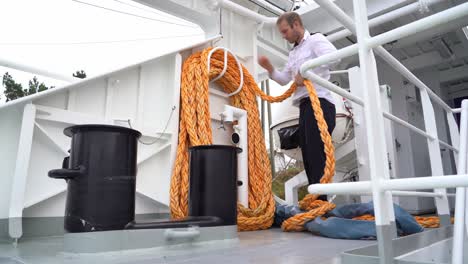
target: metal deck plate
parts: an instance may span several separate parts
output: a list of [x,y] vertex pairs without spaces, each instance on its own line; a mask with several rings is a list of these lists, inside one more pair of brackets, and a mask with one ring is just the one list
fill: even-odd
[[[131,264],[136,263],[140,264],[165,263],[221,263],[225,264],[252,263],[311,263],[324,264],[339,263],[339,254],[344,251],[374,244],[376,241],[364,241],[332,239],[316,236],[309,232],[289,233],[283,232],[276,227],[269,230],[237,233],[239,238],[172,245],[143,249],[123,250],[111,252],[93,253],[64,253],[64,236],[21,239],[16,249],[11,243],[0,243],[0,263],[14,263],[37,264],[48,263],[52,264],[59,263],[122,263]],[[7,262],[6,258],[11,258],[11,262]]]

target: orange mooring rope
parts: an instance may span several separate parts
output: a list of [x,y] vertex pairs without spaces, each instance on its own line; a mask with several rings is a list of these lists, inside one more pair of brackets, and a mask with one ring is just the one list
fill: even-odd
[[[212,48],[208,48],[191,56],[183,63],[181,86],[180,118],[177,154],[171,179],[170,198],[170,210],[173,218],[182,218],[188,215],[189,164],[188,147],[202,145],[212,144],[212,136],[209,106],[209,80],[219,75],[223,69],[224,63],[224,54],[222,50],[215,51],[210,60],[210,73],[207,64],[208,54]],[[256,230],[269,228],[273,222],[275,207],[271,186],[272,182],[269,159],[267,154],[260,121],[256,98],[258,96],[270,102],[280,102],[292,95],[296,88],[295,83],[282,95],[274,97],[265,94],[258,87],[254,79],[242,65],[244,76],[244,84],[241,92],[229,98],[231,105],[246,110],[248,115],[248,156],[249,188],[249,209],[238,203],[238,230]],[[305,80],[305,85],[308,90],[317,123],[320,130],[320,135],[323,142],[326,159],[324,174],[319,183],[331,183],[335,169],[334,148],[332,142],[315,89],[310,81]],[[316,200],[319,195],[307,195],[300,203],[300,208],[309,212],[296,215],[283,222],[282,228],[286,231],[296,231],[303,230],[303,224],[333,209],[335,205],[324,201]],[[240,73],[235,59],[229,53],[227,70],[223,77],[215,81],[223,88],[226,93],[232,93],[238,88],[240,80]]]

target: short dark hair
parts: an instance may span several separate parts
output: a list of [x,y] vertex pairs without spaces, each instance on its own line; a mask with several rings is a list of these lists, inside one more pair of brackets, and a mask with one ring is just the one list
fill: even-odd
[[304,27],[300,16],[295,12],[286,12],[284,13],[278,17],[276,24],[279,25],[284,19],[288,23],[291,28],[296,20],[297,21],[298,21],[300,26]]

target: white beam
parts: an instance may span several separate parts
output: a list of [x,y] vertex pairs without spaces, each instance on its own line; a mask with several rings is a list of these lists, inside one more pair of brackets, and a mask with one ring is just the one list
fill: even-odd
[[335,160],[338,161],[341,159],[354,151],[355,151],[355,141],[353,140],[349,140],[344,144],[338,147],[335,151]]
[[464,65],[456,68],[452,68],[448,70],[442,71],[439,72],[440,83],[442,84],[446,82],[452,81],[468,77],[468,65]]
[[152,157],[156,155],[167,148],[171,146],[171,143],[166,143],[160,147],[155,149],[144,155],[139,155],[139,157],[137,161],[137,164],[140,165],[144,162],[148,160]]
[[[464,26],[468,25],[468,16],[463,17],[452,20],[448,21],[444,23],[438,25],[435,25],[429,29],[427,29],[424,31],[420,32],[410,35],[405,38],[402,38],[392,45],[393,49],[398,49],[406,47],[412,45],[417,42],[428,40],[441,35],[445,33],[459,29]],[[453,8],[458,8],[457,6]]]
[[45,120],[67,124],[109,124],[105,119],[94,116],[65,110],[57,108],[37,105],[36,107],[38,112],[36,118],[39,120]]
[[34,124],[38,129],[49,141],[52,145],[56,147],[59,151],[68,156],[69,154],[67,150],[67,149],[62,146],[52,138],[52,137],[39,123],[35,122],[34,123]]
[[370,48],[374,48],[381,45],[410,36],[437,26],[450,23],[458,19],[466,17],[468,14],[468,3],[465,3],[448,9],[427,17],[421,19],[400,27],[384,33],[380,34],[369,39],[367,44]]
[[[377,26],[396,19],[403,16],[408,15],[415,12],[419,10],[420,6],[419,2],[416,2],[400,8],[389,12],[369,20],[369,27],[371,28]],[[348,29],[344,29],[330,35],[326,38],[333,42],[354,34]],[[427,5],[432,5],[438,3],[444,2],[444,0],[431,0],[427,1]]]
[[[453,60],[450,58],[443,58],[438,51],[427,52],[407,59],[402,60],[401,63],[410,70],[413,70],[421,68],[425,68],[435,66],[445,62],[450,62]],[[468,56],[462,44],[457,44],[451,47],[456,57],[460,58]]]
[[27,178],[28,174],[34,129],[34,122],[36,114],[36,107],[32,104],[26,104],[24,108],[22,123],[18,148],[16,164],[10,196],[9,221],[8,230],[9,228],[9,236],[12,238],[17,239],[21,237],[23,233],[22,228],[22,214],[24,206],[24,202]]

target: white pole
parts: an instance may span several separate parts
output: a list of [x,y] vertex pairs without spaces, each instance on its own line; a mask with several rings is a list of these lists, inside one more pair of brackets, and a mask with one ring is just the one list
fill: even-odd
[[229,0],[216,0],[218,1],[214,1],[220,6],[230,10],[242,16],[248,17],[249,18],[259,23],[270,24],[275,24],[277,18],[275,17],[267,17],[242,6],[239,5]]
[[452,111],[452,109],[438,96],[430,89],[400,62],[395,58],[386,50],[380,46],[375,48],[375,52],[391,66],[401,74],[413,84],[417,86],[421,90],[426,90],[431,98],[440,106],[447,111]]
[[[315,2],[323,8],[342,24],[343,24],[345,28],[349,29],[352,33],[356,34],[356,26],[354,25],[354,21],[342,10],[336,6],[336,4],[329,0],[315,0]],[[367,19],[367,14],[363,14]],[[356,9],[354,9],[355,11],[356,13]]]
[[223,115],[226,117],[225,122],[233,122],[234,120],[238,120],[237,130],[239,131],[239,140],[238,144],[242,150],[242,152],[238,154],[238,160],[237,164],[238,170],[238,180],[242,182],[242,185],[238,186],[238,200],[244,207],[248,208],[248,193],[249,189],[248,166],[248,137],[247,114],[246,110],[230,106],[231,105],[225,105]]
[[[372,194],[374,204],[375,220],[377,235],[380,263],[385,264],[393,263],[394,258],[393,254],[392,239],[396,237],[395,219],[392,196],[391,192],[382,192],[381,187],[382,180],[390,179],[387,154],[385,141],[384,123],[381,104],[376,62],[372,49],[369,48],[368,41],[370,37],[367,16],[367,12],[366,1],[358,0],[353,0],[356,22],[356,31],[359,49],[360,74],[362,86],[364,93],[364,112],[368,142],[367,146],[369,157],[369,170],[371,178]],[[347,17],[344,13],[343,17]]]
[[300,70],[301,75],[305,77],[307,71],[323,64],[338,60],[357,54],[358,50],[358,44],[354,44],[347,47],[343,48],[331,53],[326,54],[316,58],[309,60],[305,62],[301,65]]
[[436,193],[432,192],[426,192],[408,191],[391,191],[392,195],[399,196],[406,196],[425,197],[443,197],[443,194]]
[[[371,28],[396,19],[403,16],[408,15],[417,11],[420,7],[419,3],[416,2],[400,8],[389,12],[382,15],[369,20],[369,26]],[[329,35],[327,38],[329,41],[333,42],[346,37],[354,34],[348,29],[345,29]],[[445,1],[443,0],[434,0],[426,2],[429,5],[431,5]]]
[[383,116],[390,120],[391,120],[413,131],[431,140],[434,140],[434,137],[430,135],[426,132],[418,128],[399,118],[387,112],[383,112]]
[[[415,177],[399,179],[382,180],[380,186],[380,191],[412,191],[420,189],[448,188],[461,187],[468,187],[468,174],[463,174],[459,175],[430,176],[424,177]],[[318,184],[311,185],[307,188],[310,193],[325,194],[346,194],[355,193],[357,194],[366,193],[370,191],[366,186],[370,185],[372,181],[359,181],[361,182],[340,183]]]
[[466,172],[465,174],[459,175],[432,176],[424,177],[418,177],[402,179],[398,179],[386,180],[382,182],[382,190],[415,190],[422,189],[445,188],[450,188],[463,186],[464,187],[468,187],[468,180]]
[[[464,230],[465,226],[466,202],[466,192],[464,187],[456,187],[455,214],[453,246],[452,264],[463,264],[463,247],[465,234]],[[458,174],[467,174],[467,140],[468,132],[467,134],[468,126],[468,100],[462,100],[462,108],[460,122],[460,149],[458,157]]]
[[439,143],[440,145],[445,147],[455,152],[453,153],[456,154],[457,154],[459,150],[451,145],[450,145],[447,143],[439,139]]
[[308,186],[308,192],[315,194],[363,194],[370,193],[372,189],[371,188],[371,181],[362,181],[360,182],[341,183],[319,184],[313,184]]
[[418,20],[408,24],[389,31],[376,36],[369,39],[368,45],[373,48],[414,34],[422,31],[427,30],[440,25],[445,24],[468,15],[468,3],[464,3],[448,9],[427,17]]
[[267,1],[265,0],[256,0],[257,3],[268,9],[272,9],[273,10],[279,14],[282,15],[280,14],[284,13],[284,10],[281,9],[273,5]]
[[334,70],[336,71],[331,71],[328,73],[333,74],[347,74],[350,72],[347,70]]
[[358,97],[338,86],[322,78],[316,74],[311,71],[307,71],[303,76],[308,79],[312,81],[314,83],[316,83],[326,88],[331,91],[336,93],[349,100],[359,105],[363,106],[364,103],[363,103],[362,99]]
[[[362,182],[354,182],[344,186],[339,184],[334,185],[329,187],[329,184],[314,184],[309,186],[308,189],[309,193],[319,194],[350,195],[348,194],[359,195],[372,195],[371,189],[371,185],[369,181]],[[403,196],[426,197],[441,197],[444,195],[439,193],[429,192],[407,191],[389,191],[395,196]]]

